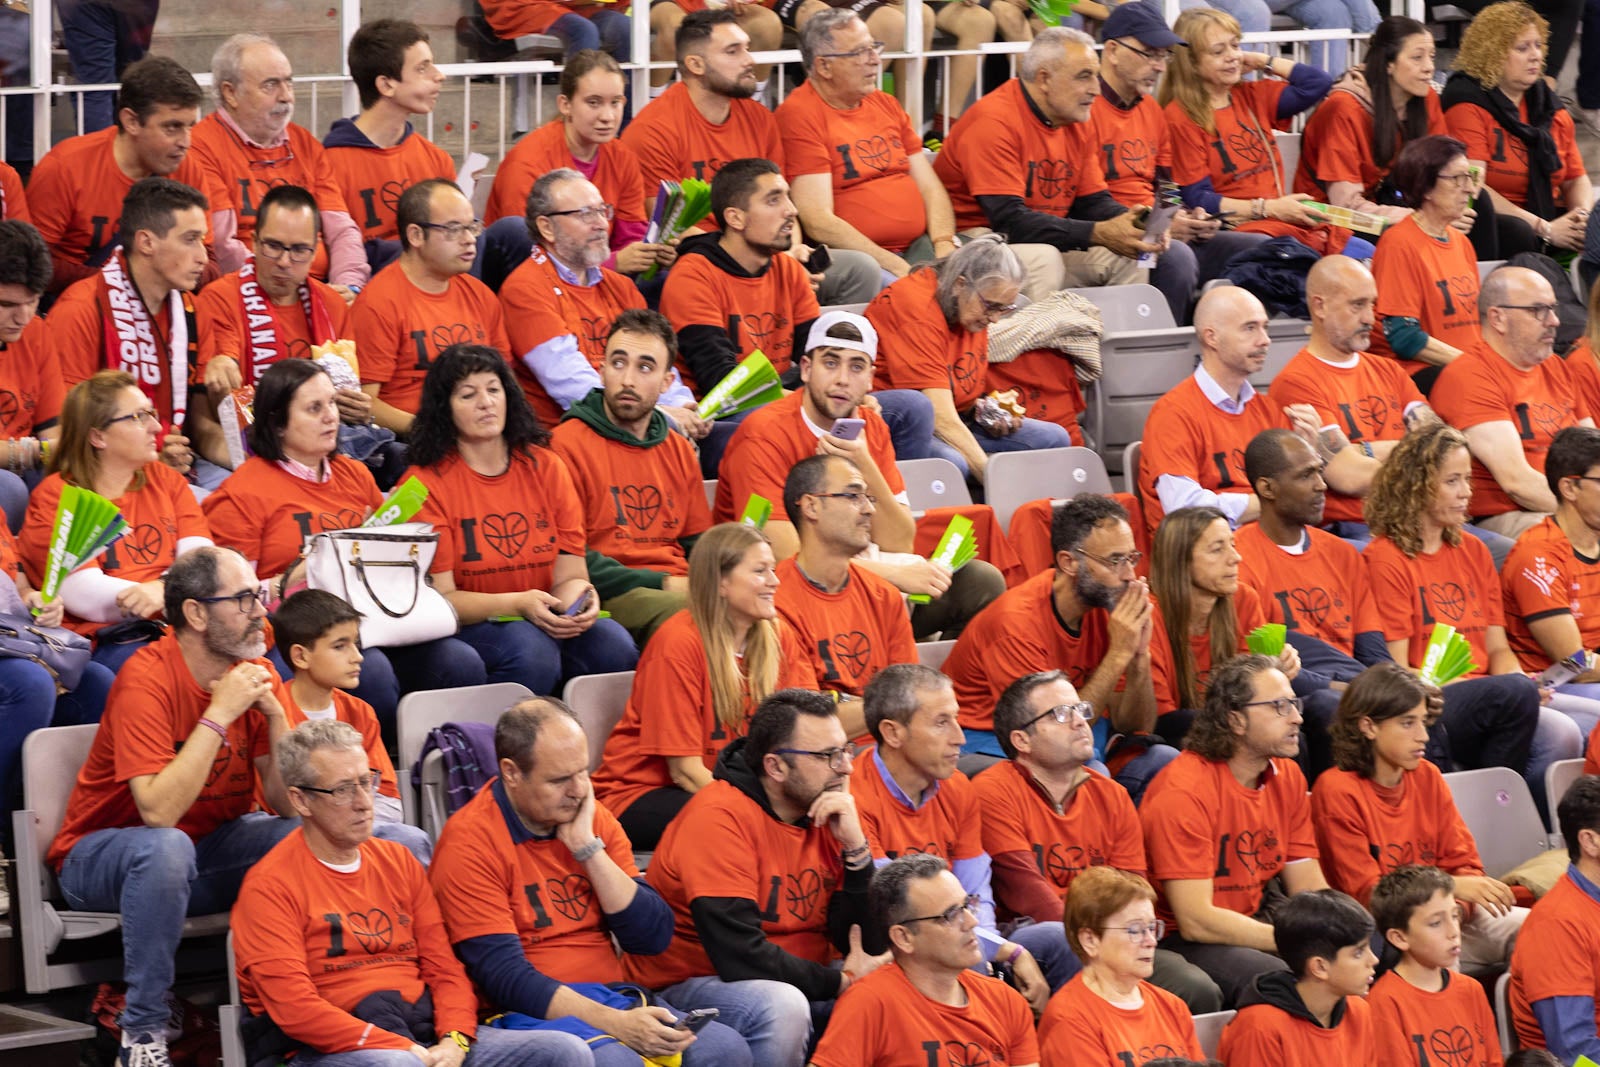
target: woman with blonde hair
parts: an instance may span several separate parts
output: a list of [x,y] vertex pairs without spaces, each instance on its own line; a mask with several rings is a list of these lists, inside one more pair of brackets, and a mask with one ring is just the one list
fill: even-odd
[[808,657],[792,631],[779,617],[773,600],[778,583],[770,542],[757,527],[727,522],[704,532],[689,555],[688,606],[666,621],[651,638],[640,659],[625,713],[606,741],[601,766],[594,774],[595,795],[614,813],[637,849],[652,850],[667,826],[695,792],[710,783],[717,756],[730,741],[744,734],[750,716],[761,701],[782,688],[815,688]]

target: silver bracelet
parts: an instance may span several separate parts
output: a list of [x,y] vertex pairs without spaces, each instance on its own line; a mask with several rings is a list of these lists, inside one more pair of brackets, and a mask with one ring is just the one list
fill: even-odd
[[589,842],[572,853],[574,860],[580,864],[586,862],[605,848],[603,840],[598,836],[594,836]]

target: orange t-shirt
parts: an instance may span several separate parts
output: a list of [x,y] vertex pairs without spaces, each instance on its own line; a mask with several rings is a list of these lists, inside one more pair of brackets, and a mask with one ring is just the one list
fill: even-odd
[[[673,785],[666,758],[700,755],[707,770],[712,770],[721,751],[734,738],[742,735],[755,706],[746,698],[743,720],[737,729],[729,729],[716,717],[704,642],[687,608],[671,616],[652,636],[640,657],[625,713],[606,740],[600,768],[592,776],[597,799],[621,813],[643,794]],[[777,622],[782,652],[774,691],[793,686],[810,689],[816,682],[807,657],[793,631],[780,618]]]
[[286,305],[276,304],[261,290],[261,306],[247,313],[242,305],[240,276],[235,271],[207,285],[195,298],[199,346],[196,376],[202,378],[207,364],[216,355],[232,356],[238,364],[247,383],[253,384],[278,357],[275,347],[264,344],[258,353],[252,338],[260,316],[270,317],[272,330],[285,358],[310,358],[311,346],[348,336],[346,327],[349,310],[344,298],[328,285],[313,278],[307,279],[313,300],[320,301],[333,336],[313,337],[313,325],[298,297]]
[[768,943],[796,957],[825,966],[836,954],[827,934],[827,910],[831,898],[846,876],[839,844],[826,826],[781,823],[729,781],[716,780],[695,794],[666,830],[648,868],[647,879],[673,910],[674,934],[668,950],[656,956],[624,955],[623,964],[627,979],[657,990],[692,977],[715,975],[715,970],[704,948],[689,908],[699,898],[741,898],[763,906],[761,929]]
[[1064,217],[1076,199],[1106,190],[1092,122],[1045,126],[1030,104],[1020,79],[1012,78],[968,108],[950,131],[933,167],[949,194],[959,230],[991,225],[976,198],[990,195],[1020,197],[1031,210]]
[[1010,362],[989,364],[988,369],[988,385],[994,391],[1016,390],[1027,417],[1056,424],[1067,430],[1074,445],[1081,447],[1084,443],[1079,417],[1087,408],[1072,362],[1061,352],[1047,347],[1025,352]]
[[606,340],[613,323],[624,310],[646,307],[642,294],[629,278],[601,266],[599,283],[591,286],[570,284],[561,278],[543,247],[535,244],[528,258],[509,275],[498,294],[510,344],[506,354],[541,425],[548,429],[557,426],[565,410],[550,397],[526,361],[535,348],[561,335],[571,335],[591,366],[598,368],[605,353]]
[[[47,862],[58,872],[71,849],[84,836],[102,829],[144,826],[129,785],[133,778],[158,774],[167,767],[195,729],[211,700],[192,675],[174,636],[170,633],[137,651],[117,674],[91,747],[67,804],[63,823],[48,851]],[[227,743],[218,750],[199,794],[175,826],[196,841],[252,809],[256,782],[255,760],[269,754],[268,722],[253,708],[227,726]],[[276,695],[283,700],[285,687],[267,659],[250,661],[271,671]]]
[[1259,432],[1286,425],[1276,395],[1254,394],[1238,415],[1222,411],[1205,395],[1193,374],[1157,399],[1145,421],[1138,476],[1140,498],[1148,532],[1152,538],[1165,514],[1157,490],[1157,481],[1163,473],[1188,478],[1212,493],[1252,493],[1244,472],[1244,450]]
[[874,857],[893,859],[901,855],[924,853],[937,855],[949,862],[977,857],[985,851],[981,840],[979,798],[970,779],[958,770],[948,780],[936,783],[931,796],[925,796],[914,810],[893,793],[885,771],[879,766],[879,757],[875,749],[862,753],[848,784]]
[[938,277],[932,269],[920,269],[886,287],[867,307],[865,315],[879,334],[879,350],[874,369],[873,389],[950,389],[956,411],[964,411],[987,390],[987,330],[969,334],[962,326],[950,327],[934,297]]
[[1165,111],[1172,137],[1173,179],[1180,185],[1189,185],[1210,176],[1214,191],[1225,197],[1244,199],[1274,198],[1288,191],[1286,181],[1281,179],[1284,165],[1272,131],[1280,125],[1277,115],[1279,99],[1288,86],[1288,82],[1265,79],[1236,85],[1231,91],[1232,106],[1213,110],[1214,132],[1208,133],[1192,120],[1176,100],[1166,105]]
[[[1412,216],[1386,229],[1371,262],[1378,295],[1371,344],[1374,353],[1393,355],[1383,335],[1383,320],[1390,316],[1414,318],[1428,336],[1467,352],[1482,341],[1478,318],[1479,273],[1475,250],[1466,236],[1450,228],[1443,242],[1424,232]],[[1399,361],[1409,375],[1426,366],[1419,360],[1411,359]]]
[[630,568],[681,576],[687,575],[687,559],[681,540],[698,536],[712,525],[695,450],[682,435],[668,431],[661,444],[645,448],[601,435],[579,418],[564,420],[552,434],[551,447],[564,461],[583,508],[587,547]]
[[[112,501],[128,524],[128,531],[86,567],[99,569],[108,576],[138,583],[159,578],[176,559],[178,542],[189,537],[212,538],[210,526],[184,477],[158,460],[144,466],[145,484],[138,490],[130,489]],[[28,510],[19,534],[19,550],[31,582],[37,587],[43,582],[56,515],[65,483],[59,474],[50,474],[30,494]],[[108,624],[84,620],[68,613],[62,625],[88,636]]]
[[21,179],[16,170],[4,161],[0,161],[0,219],[12,219],[32,223],[32,218]]
[[[1158,709],[1163,713],[1185,706],[1177,689],[1177,676],[1168,631],[1159,605],[1152,602],[1151,670]],[[1268,621],[1261,598],[1252,587],[1241,582],[1232,599],[1236,619],[1237,653],[1248,652],[1246,640],[1249,633]],[[1214,659],[1209,633],[1189,637],[1189,647],[1195,663],[1196,681],[1202,696],[1213,669],[1222,662]]]
[[361,231],[363,241],[398,239],[396,215],[399,199],[411,187],[431,179],[456,180],[457,172],[449,154],[415,130],[408,129],[398,144],[386,148],[373,144],[324,146],[324,158],[352,218]]
[[834,594],[817,588],[799,569],[793,557],[776,565],[780,584],[775,596],[775,607],[806,650],[815,689],[859,697],[876,672],[891,664],[917,662],[916,643],[902,594],[892,583],[854,564],[849,564],[846,585]]
[[[660,310],[680,333],[690,326],[708,326],[726,331],[741,359],[757,348],[764,353],[780,376],[803,354],[794,352],[795,329],[821,315],[806,269],[794,257],[782,254],[772,256],[768,267],[757,276],[736,276],[723,269],[709,255],[689,254],[680,257],[667,277],[660,300]],[[719,383],[697,382],[686,360],[678,368],[684,383],[699,396]],[[710,236],[699,239],[710,243]]]
[[[570,849],[554,837],[540,839],[529,833],[504,797],[498,778],[449,818],[437,844],[430,877],[453,944],[488,935],[517,935],[530,965],[558,981],[621,982],[623,973],[603,910],[583,866],[573,859]],[[630,879],[639,877],[628,838],[608,808],[595,804],[594,829],[612,860]]]
[[1569,615],[1578,626],[1583,649],[1600,648],[1600,561],[1581,557],[1552,517],[1547,517],[1519,537],[1500,572],[1508,640],[1525,671],[1538,672],[1550,666],[1551,660],[1530,630],[1529,623],[1557,615]]
[[1415,864],[1437,867],[1452,875],[1477,876],[1485,873],[1473,837],[1463,821],[1439,769],[1425,759],[1414,770],[1403,773],[1400,786],[1389,789],[1356,772],[1330,768],[1319,775],[1312,791],[1311,807],[1319,851],[1328,859],[1323,867],[1330,885],[1366,904],[1379,878],[1401,866]]
[[323,483],[309,482],[258,456],[251,456],[203,502],[203,510],[218,544],[235,548],[252,561],[263,576],[279,575],[297,559],[306,541],[320,532],[358,527],[383,499],[367,466],[340,454],[329,456],[330,477]]
[[[637,157],[642,177],[644,195],[652,204],[662,181],[679,181],[689,176],[710,182],[726,162],[743,158],[765,158],[783,166],[785,161],[778,125],[772,111],[753,100],[731,99],[728,119],[719,126],[708,121],[697,110],[684,83],[675,81],[660,97],[649,102],[623,130],[620,139]],[[704,225],[711,229],[717,226],[713,217],[708,217]]]
[[1373,984],[1367,996],[1375,1039],[1376,1067],[1434,1067],[1448,1063],[1454,1067],[1501,1067],[1503,1060],[1498,1038],[1497,1025],[1481,984],[1450,970],[1444,970],[1444,987],[1436,992],[1419,989],[1391,970]]
[[966,995],[966,1004],[958,1008],[931,999],[914,987],[899,965],[891,962],[875,970],[841,996],[809,1063],[821,1067],[924,1067],[929,1063],[1006,1065],[1039,1063],[1039,1042],[1035,1035],[1031,1012],[1020,994],[998,980],[963,970],[957,977]]
[[[338,721],[349,724],[360,732],[371,769],[377,770],[380,776],[379,793],[384,796],[399,799],[399,794],[395,769],[382,739],[380,723],[371,705],[350,693],[339,689],[333,689],[331,694],[333,717]],[[293,729],[310,718],[294,698],[291,685],[286,682],[284,689],[285,697],[282,701],[288,727]],[[262,807],[268,807],[261,796]]]
[[[801,460],[817,453],[819,436],[804,413],[804,388],[751,412],[735,431],[719,463],[713,519],[717,522],[736,521],[752,493],[760,495],[780,506],[787,473]],[[879,414],[863,407],[852,413],[865,422],[864,435],[869,453],[892,493],[901,494],[906,488],[897,466],[890,431]]]
[[58,424],[66,389],[56,350],[54,337],[44,318],[36,316],[23,330],[18,340],[9,344],[0,343],[0,436],[11,438],[33,435]]
[[296,829],[247,872],[235,905],[250,921],[234,924],[234,949],[241,1000],[251,1013],[268,1013],[287,1036],[310,1048],[329,1053],[373,1049],[406,1050],[415,1044],[409,1036],[391,1032],[350,1013],[372,993],[392,990],[409,1003],[431,992],[437,1032],[459,1031],[470,1036],[476,1032],[476,997],[462,964],[454,957],[424,868],[401,844],[369,838],[359,846],[359,868],[353,872],[336,871],[317,859],[306,842],[303,829]]
[[1218,1058],[1231,1067],[1324,1067],[1329,1063],[1368,1064],[1375,1060],[1375,1036],[1369,1008],[1363,997],[1346,996],[1343,1000],[1344,1016],[1334,1028],[1327,1029],[1270,1004],[1260,1003],[1243,1008],[1223,1031],[1218,1049]]
[[1532,1003],[1555,997],[1581,997],[1594,999],[1596,1029],[1600,1031],[1600,904],[1566,874],[1532,908],[1519,933],[1511,961],[1510,1004],[1518,1044],[1523,1048],[1547,1048],[1546,1039],[1532,1009]]
[[[1139,817],[1127,790],[1098,771],[1086,767],[1087,778],[1075,789],[1065,810],[1058,813],[1020,765],[1008,759],[972,779],[982,816],[982,849],[993,858],[1012,853],[1031,853],[1040,874],[1058,890],[1063,905],[1072,880],[1089,867],[1108,866],[1143,876],[1147,868]],[[1008,904],[997,891],[997,903],[1014,912],[1022,911]]]
[[910,173],[910,153],[921,153],[921,140],[912,127],[909,116],[893,96],[877,90],[854,109],[840,110],[829,106],[808,82],[790,92],[775,112],[786,158],[785,173],[791,182],[798,176],[824,173],[832,175],[833,213],[884,249],[898,253],[927,231],[926,209],[920,192]]
[[[1542,473],[1550,443],[1559,431],[1590,416],[1571,381],[1565,361],[1552,356],[1530,370],[1521,372],[1482,341],[1441,371],[1430,396],[1433,408],[1449,425],[1464,431],[1485,423],[1508,422],[1517,430],[1528,465]],[[1473,461],[1473,515],[1494,515],[1519,509],[1517,503],[1501,488],[1490,471],[1475,457]]]
[[[1527,206],[1528,149],[1521,140],[1505,130],[1486,110],[1470,103],[1459,103],[1446,111],[1445,119],[1449,134],[1465,144],[1467,158],[1487,162],[1485,183],[1519,207]],[[1565,208],[1562,184],[1587,174],[1576,140],[1574,119],[1564,108],[1557,107],[1548,128],[1563,163],[1550,177],[1555,206]],[[1526,99],[1519,102],[1519,119],[1527,121],[1527,103]]]
[[1105,183],[1114,198],[1129,208],[1153,203],[1158,168],[1170,170],[1173,158],[1171,134],[1164,111],[1152,95],[1141,94],[1139,101],[1131,108],[1121,108],[1102,92],[1093,102],[1089,121]]
[[1487,631],[1490,626],[1505,626],[1500,582],[1488,550],[1480,539],[1463,533],[1460,546],[1442,545],[1438,552],[1408,557],[1387,537],[1375,537],[1362,552],[1373,595],[1382,622],[1385,641],[1409,640],[1409,667],[1420,667],[1435,623],[1451,625],[1470,644],[1475,667],[1470,676],[1482,675],[1488,668]]
[[1586,337],[1581,337],[1564,356],[1570,376],[1585,409],[1593,415],[1600,411],[1600,365]]
[[378,398],[399,409],[413,414],[420,403],[423,381],[429,367],[442,351],[453,344],[470,342],[494,347],[503,354],[511,352],[500,305],[494,293],[476,279],[464,274],[452,277],[444,293],[427,293],[413,284],[403,271],[403,257],[377,273],[350,309],[349,332],[356,343],[362,383],[382,383]]
[[1144,980],[1138,983],[1143,1003],[1135,1009],[1111,1003],[1089,989],[1079,973],[1051,997],[1039,1024],[1039,1040],[1043,1055],[1040,1067],[1138,1067],[1150,1059],[1173,1057],[1202,1063],[1209,1058],[1203,1051],[1188,1007],[1175,995]]
[[454,453],[435,466],[409,469],[406,476],[417,476],[430,492],[416,520],[432,523],[440,539],[430,572],[453,571],[457,589],[485,593],[517,593],[535,589],[550,590],[558,555],[585,556],[583,505],[563,460],[548,448],[534,447],[531,454],[515,453],[506,472],[496,476],[479,475]]
[[[1320,202],[1327,203],[1327,187],[1334,182],[1354,183],[1369,196],[1388,174],[1403,142],[1403,134],[1396,130],[1395,151],[1389,166],[1379,167],[1374,159],[1374,122],[1371,110],[1352,93],[1334,90],[1325,98],[1308,120],[1303,130],[1299,165],[1293,181],[1293,192],[1310,194]],[[1437,92],[1430,88],[1424,99],[1427,117],[1427,135],[1449,135]]]
[[[1263,887],[1289,863],[1318,857],[1305,778],[1293,760],[1273,759],[1258,788],[1247,788],[1237,783],[1226,761],[1212,761],[1185,750],[1152,780],[1140,807],[1151,879],[1160,891],[1167,880],[1211,880],[1214,906],[1252,917],[1260,910]],[[1171,928],[1175,920],[1162,891],[1157,911]]]
[[498,38],[509,41],[523,35],[544,33],[555,21],[567,14],[576,14],[588,17],[597,11],[611,9],[609,2],[591,3],[573,0],[488,0],[481,3],[485,17]]
[[[502,158],[495,172],[483,220],[486,225],[505,217],[524,218],[527,198],[535,181],[544,174],[555,169],[578,167],[565,138],[564,120],[557,118],[523,136]],[[616,220],[647,223],[644,208],[645,191],[638,159],[625,143],[615,139],[599,146],[590,180],[615,211]]]
[[1289,553],[1266,537],[1258,523],[1249,523],[1235,531],[1235,547],[1241,557],[1238,579],[1256,593],[1269,620],[1323,641],[1347,655],[1353,654],[1355,635],[1383,630],[1362,563],[1360,553],[1349,543],[1322,530],[1307,528],[1309,547],[1298,555]]
[[[1322,425],[1336,425],[1353,442],[1398,441],[1406,434],[1405,411],[1425,401],[1405,370],[1394,360],[1363,353],[1356,357],[1353,365],[1335,365],[1320,359],[1304,348],[1271,381],[1271,395],[1280,408],[1299,403],[1312,404]],[[1362,500],[1327,490],[1324,520],[1363,522]]]

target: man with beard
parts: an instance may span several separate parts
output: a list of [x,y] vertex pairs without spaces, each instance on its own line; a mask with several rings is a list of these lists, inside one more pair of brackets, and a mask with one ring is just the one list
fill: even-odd
[[995,733],[994,708],[1002,693],[1018,676],[1060,668],[1095,712],[1093,757],[1099,761],[1111,756],[1116,778],[1138,803],[1150,779],[1178,753],[1169,746],[1137,739],[1156,730],[1157,711],[1150,650],[1152,631],[1152,602],[1146,581],[1136,576],[1140,559],[1125,509],[1108,497],[1085,493],[1056,508],[1051,523],[1055,566],[1011,589],[977,616],[962,634],[943,667],[954,683],[966,735],[965,750],[999,758],[1007,753]]
[[293,811],[277,770],[272,750],[286,730],[283,684],[265,657],[265,611],[261,586],[249,562],[232,550],[205,546],[177,558],[165,578],[165,614],[172,630],[134,655],[111,689],[105,713],[47,858],[58,874],[64,896],[76,909],[118,912],[130,918],[123,928],[125,1007],[120,1018],[124,1064],[165,1065],[169,993],[185,915],[224,912],[232,906],[245,871],[294,828],[294,822],[253,811],[257,783],[275,811]]
[[[606,352],[611,324],[626,310],[646,308],[643,297],[630,279],[601,265],[610,257],[609,232],[614,211],[596,187],[575,169],[561,168],[543,174],[534,182],[526,203],[525,225],[534,242],[530,256],[505,280],[498,293],[512,343],[507,355],[542,426],[555,427],[565,412],[602,384],[597,371]],[[663,412],[684,432],[699,439],[709,427],[694,414],[695,400],[669,365],[662,391]]]
[[656,406],[672,382],[677,343],[670,324],[658,313],[640,308],[623,311],[611,326],[599,372],[600,384],[574,405],[552,433],[551,446],[565,461],[584,505],[589,575],[605,610],[631,632],[641,647],[661,624],[686,605],[689,552],[711,522],[694,450],[683,435],[670,432],[670,421]]
[[746,736],[732,741],[719,756],[712,783],[697,792],[668,828],[652,858],[646,880],[670,905],[674,919],[673,940],[664,953],[624,958],[626,977],[659,992],[662,999],[676,1009],[712,1008],[748,1041],[754,1062],[767,1067],[801,1067],[813,1030],[813,1007],[826,1011],[834,999],[888,958],[869,954],[862,946],[882,948],[879,932],[867,929],[867,892],[873,868],[871,849],[849,789],[853,753],[831,698],[809,690],[785,689],[764,700],[752,716]]

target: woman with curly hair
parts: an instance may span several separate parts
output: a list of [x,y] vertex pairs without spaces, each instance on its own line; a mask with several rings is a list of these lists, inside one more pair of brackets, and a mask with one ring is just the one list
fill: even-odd
[[1486,7],[1476,15],[1464,33],[1453,73],[1442,94],[1448,132],[1465,144],[1470,161],[1481,170],[1497,217],[1500,252],[1503,257],[1550,247],[1566,250],[1581,250],[1594,193],[1575,140],[1575,123],[1543,76],[1549,25],[1533,8],[1519,0],[1509,0]]
[[492,347],[462,343],[445,349],[429,368],[410,438],[411,471],[429,490],[418,520],[432,523],[441,538],[431,567],[434,584],[450,601],[461,622],[460,638],[479,653],[490,681],[514,681],[539,694],[556,694],[564,681],[577,675],[632,670],[638,658],[633,640],[618,622],[600,618],[599,598],[588,578],[583,506],[564,461],[548,448],[549,434],[539,424],[504,357]]
[[1441,423],[1430,423],[1411,432],[1396,446],[1375,477],[1365,503],[1365,515],[1374,538],[1363,553],[1388,649],[1396,662],[1420,670],[1436,624],[1449,625],[1470,644],[1473,666],[1466,676],[1444,687],[1450,760],[1462,769],[1503,765],[1524,774],[1537,803],[1544,807],[1543,771],[1552,761],[1577,757],[1584,741],[1576,722],[1552,708],[1539,706],[1553,697],[1522,672],[1506,638],[1501,584],[1487,548],[1477,537],[1463,535],[1472,492],[1471,459],[1464,434]]
[[1368,905],[1374,887],[1383,875],[1413,862],[1434,866],[1454,876],[1456,898],[1464,905],[1461,964],[1504,966],[1528,910],[1515,907],[1510,887],[1486,875],[1474,840],[1460,814],[1438,767],[1426,758],[1431,728],[1443,714],[1443,693],[1396,663],[1373,665],[1353,680],[1344,694],[1331,730],[1336,767],[1318,777],[1312,789],[1313,823],[1328,879],[1333,887]]

